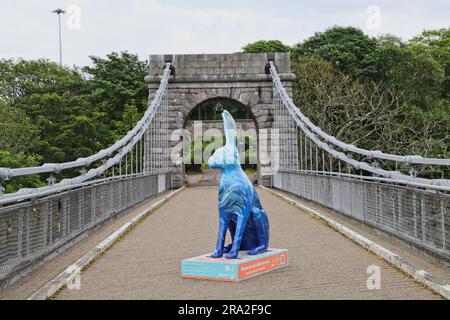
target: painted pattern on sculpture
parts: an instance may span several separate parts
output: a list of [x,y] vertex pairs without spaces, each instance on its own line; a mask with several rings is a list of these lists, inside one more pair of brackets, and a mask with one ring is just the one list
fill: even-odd
[[[225,146],[217,150],[214,154],[208,161],[209,167],[213,169],[220,169],[222,173],[219,189],[219,226],[218,237],[215,252],[210,256],[213,258],[221,258],[225,253],[225,258],[230,259],[234,259],[238,258],[239,252],[245,250],[251,255],[257,255],[267,251],[269,243],[269,223],[267,215],[262,206],[258,195],[254,187],[241,167],[240,162],[239,153],[236,144],[237,129],[235,121],[228,111],[224,111],[222,115],[224,123],[224,127],[226,142]],[[231,245],[225,246],[226,231],[229,230],[231,235],[232,241]]]

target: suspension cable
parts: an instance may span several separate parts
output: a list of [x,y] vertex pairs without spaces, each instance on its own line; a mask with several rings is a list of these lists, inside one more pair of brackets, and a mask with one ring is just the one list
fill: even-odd
[[[334,149],[327,143],[329,142],[333,144],[330,139],[326,139],[320,134],[321,130],[315,126],[301,113],[287,93],[281,82],[280,78],[276,71],[274,63],[271,60],[270,65],[270,72],[276,89],[276,93],[280,98],[283,104],[287,109],[291,116],[303,133],[321,149],[327,152],[335,158],[340,160],[350,165],[358,170],[363,170],[379,176],[393,180],[398,182],[419,184],[425,186],[439,186],[444,188],[450,190],[450,180],[440,179],[428,179],[409,176],[403,174],[397,171],[389,171],[375,167],[365,162],[358,161],[350,158],[344,153]],[[379,155],[379,153],[371,151],[364,150],[374,158]],[[349,146],[344,151],[352,151],[349,147],[350,145],[345,144],[336,139],[334,139],[339,142],[339,144]],[[401,162],[412,163],[405,161],[407,157],[402,157],[403,161]],[[443,163],[450,162],[450,159],[444,159]],[[321,141],[318,136],[322,137],[326,142]],[[306,119],[309,123],[309,126],[306,121],[301,121]],[[418,158],[413,158],[417,161],[418,161]],[[312,128],[315,128],[312,133]]]
[[450,166],[450,159],[426,158],[414,155],[408,156],[403,156],[388,154],[378,151],[362,149],[350,144],[345,143],[332,136],[329,135],[311,122],[295,105],[282,85],[281,80],[272,61],[270,61],[270,70],[272,77],[274,83],[280,96],[287,107],[293,108],[296,116],[313,132],[321,137],[325,142],[330,143],[340,148],[345,151],[357,153],[365,156],[369,158],[374,158],[399,162],[410,164],[431,165]]

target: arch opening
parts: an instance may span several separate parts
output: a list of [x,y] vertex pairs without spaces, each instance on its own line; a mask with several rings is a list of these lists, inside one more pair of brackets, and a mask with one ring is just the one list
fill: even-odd
[[184,124],[183,128],[189,140],[186,144],[188,150],[184,150],[183,165],[185,180],[188,184],[192,184],[214,185],[218,183],[220,176],[218,171],[209,169],[206,162],[216,149],[224,145],[222,112],[226,110],[231,113],[236,122],[238,131],[237,138],[237,144],[241,160],[241,165],[243,169],[247,174],[252,182],[256,183],[259,177],[258,126],[255,116],[250,108],[239,101],[230,98],[222,97],[215,97],[203,101],[197,104],[189,113],[184,120]]

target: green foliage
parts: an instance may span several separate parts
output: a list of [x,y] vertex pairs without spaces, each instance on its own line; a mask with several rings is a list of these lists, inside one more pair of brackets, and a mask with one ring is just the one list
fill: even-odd
[[0,150],[8,150],[13,156],[22,152],[26,153],[30,152],[39,141],[38,130],[35,125],[32,124],[30,118],[26,116],[25,111],[8,106],[4,102],[0,100]]
[[242,48],[243,52],[246,53],[269,53],[284,52],[288,52],[292,49],[287,45],[283,44],[281,41],[277,40],[262,40],[252,43],[251,43]]
[[36,94],[54,93],[58,95],[62,95],[67,91],[79,94],[86,90],[86,86],[80,86],[80,82],[83,80],[77,68],[72,69],[60,67],[59,65],[42,59],[33,61],[28,61],[20,59],[16,61],[15,60],[0,60],[0,100],[11,102],[14,107],[15,99],[18,99]]
[[450,99],[450,28],[444,28],[446,29],[433,30],[425,31],[421,34],[410,41],[412,45],[419,47],[424,51],[428,53],[432,56],[434,60],[438,62],[445,74],[445,78],[442,84],[442,97],[448,100]]
[[148,99],[148,87],[144,80],[145,76],[148,75],[148,63],[139,60],[138,56],[127,52],[115,53],[107,54],[106,58],[102,58],[91,56],[93,67],[84,67],[83,71],[88,74],[90,79],[90,88],[93,93],[94,102],[98,106],[100,111],[107,112],[110,120],[116,121],[121,119],[126,105],[131,104],[135,104],[139,113],[143,113],[147,109]]
[[[4,167],[15,168],[37,166],[41,160],[40,156],[27,155],[22,152],[17,154],[13,154],[8,151],[0,150],[0,167]],[[39,176],[25,176],[23,177],[17,177],[7,181],[2,181],[2,186],[7,193],[14,192],[22,188],[29,188],[40,187],[45,185],[42,181]]]
[[294,55],[305,56],[312,56],[319,57],[331,63],[340,70],[346,72],[353,72],[361,68],[361,64],[367,55],[375,49],[376,45],[376,40],[368,37],[359,29],[352,27],[342,27],[336,26],[323,32],[319,32],[302,43],[295,46],[293,50]]
[[138,109],[134,100],[130,100],[130,102],[125,105],[123,113],[120,121],[114,121],[115,130],[114,135],[115,140],[122,138],[132,128],[133,128],[140,119],[142,115],[138,111]]
[[[0,96],[4,99],[4,103],[18,115],[22,115],[22,129],[28,133],[12,128],[16,135],[24,135],[23,140],[31,134],[36,138],[30,140],[24,151],[33,154],[39,154],[45,162],[58,162],[69,161],[94,153],[112,141],[108,128],[110,125],[106,122],[97,120],[102,116],[97,107],[92,101],[88,81],[84,79],[78,69],[63,68],[54,63],[43,60],[33,61],[17,60],[19,61],[3,60],[0,64],[2,72],[0,78],[1,87]],[[8,148],[10,152],[15,152]]]
[[400,46],[388,43],[381,43],[373,52],[366,56],[364,62],[365,66],[359,73],[373,80],[384,82],[390,87],[402,90],[409,94],[412,102],[426,109],[437,102],[442,96],[443,83],[445,79],[445,73],[442,65],[434,59],[431,53],[423,47],[415,45],[402,45]]

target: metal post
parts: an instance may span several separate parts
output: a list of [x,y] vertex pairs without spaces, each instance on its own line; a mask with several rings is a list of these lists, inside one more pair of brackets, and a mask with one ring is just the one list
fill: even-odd
[[417,226],[418,228],[417,217],[417,208],[416,193],[413,193],[413,208],[414,226],[414,235],[417,239],[418,237],[418,233]]
[[61,17],[59,13],[58,15],[59,31],[59,40],[60,56],[60,66],[62,66],[62,43],[61,26]]
[[300,170],[303,171],[303,135],[301,130],[299,130],[300,134],[299,133],[300,139],[300,153],[299,151],[300,155]]
[[56,13],[58,16],[59,37],[59,50],[60,66],[62,66],[62,40],[61,23],[61,14],[65,14],[67,12],[63,10],[58,8],[59,9],[54,10],[53,13]]
[[423,195],[421,195],[420,200],[421,219],[421,227],[422,243],[426,243],[426,222],[425,213],[426,215],[425,209],[425,205],[423,197]]
[[442,242],[442,247],[445,251],[446,247],[446,237],[445,220],[445,210],[444,201],[445,200],[441,199],[441,204],[440,208],[441,212],[441,224]]

